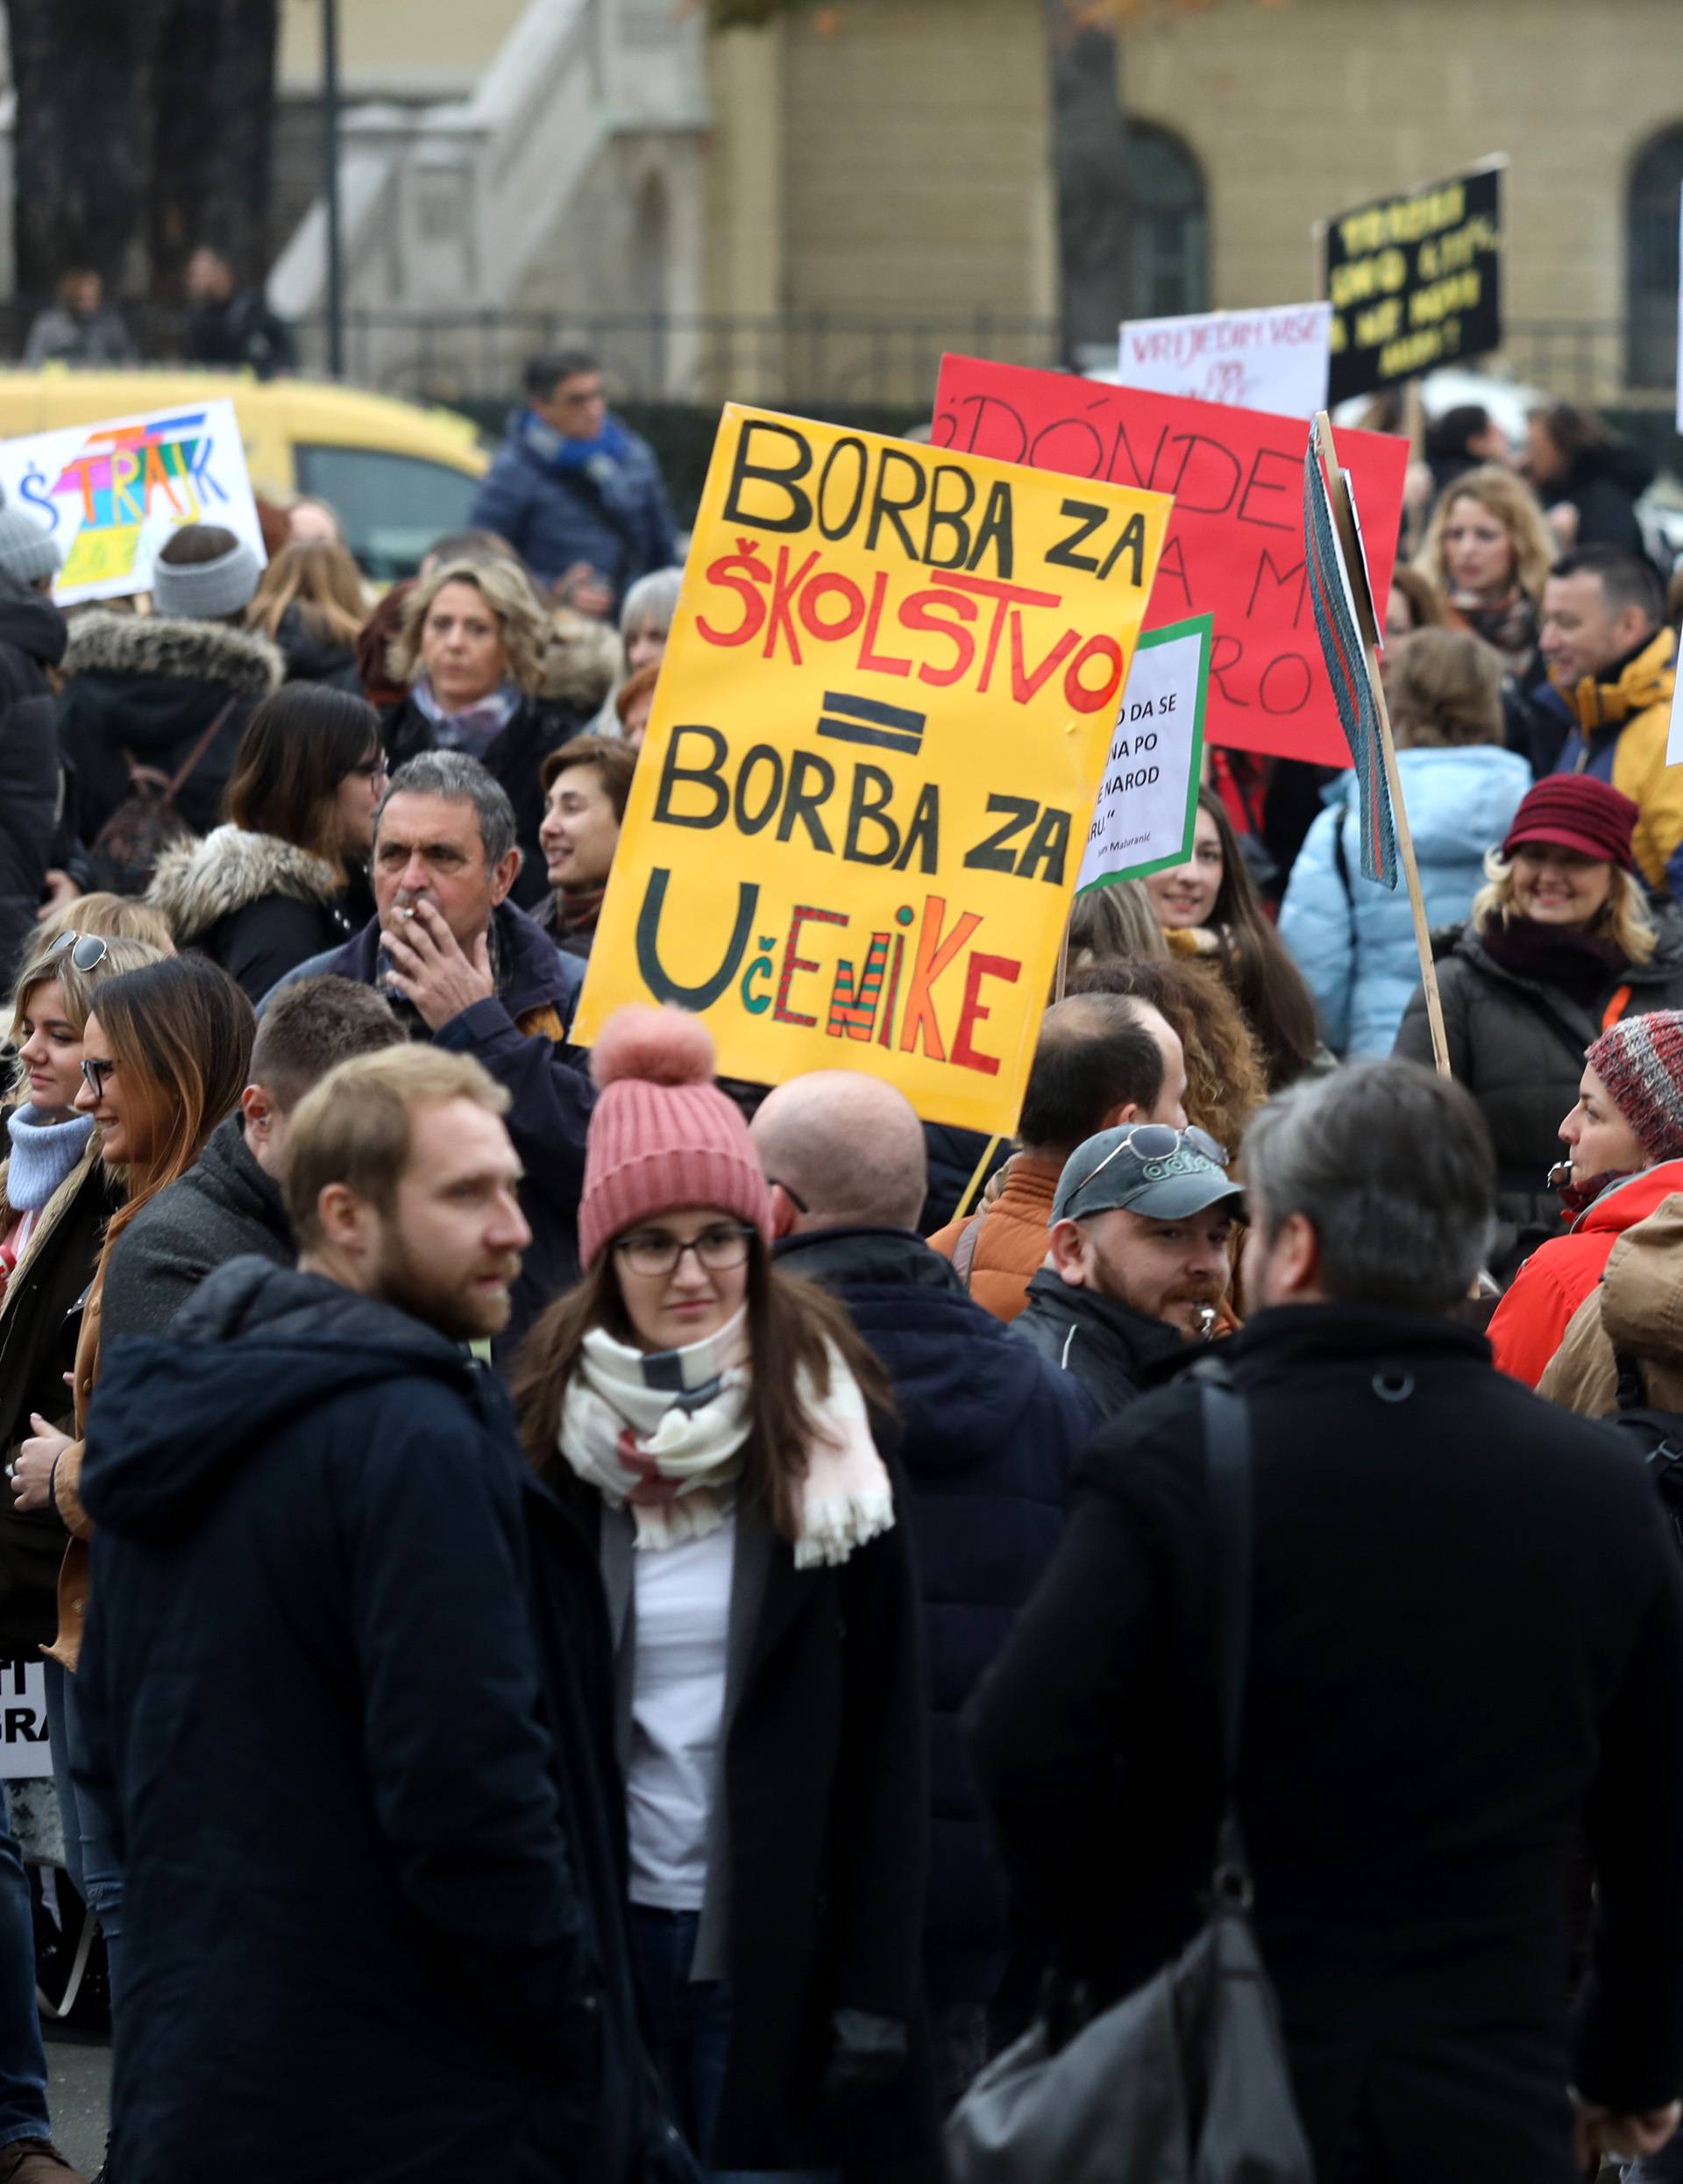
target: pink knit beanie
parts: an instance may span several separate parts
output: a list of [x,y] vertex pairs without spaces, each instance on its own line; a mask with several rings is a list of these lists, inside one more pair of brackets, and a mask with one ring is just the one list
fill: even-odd
[[1668,1010],[1624,1017],[1601,1034],[1587,1049],[1586,1061],[1601,1079],[1614,1102],[1646,1150],[1658,1161],[1683,1157],[1683,1013]]
[[632,1005],[617,1009],[604,1025],[592,1053],[590,1071],[601,1092],[589,1123],[579,1231],[581,1263],[590,1270],[613,1239],[642,1220],[681,1208],[715,1208],[735,1215],[770,1241],[772,1213],[770,1191],[740,1111],[713,1081],[714,1045],[703,1022],[677,1008]]

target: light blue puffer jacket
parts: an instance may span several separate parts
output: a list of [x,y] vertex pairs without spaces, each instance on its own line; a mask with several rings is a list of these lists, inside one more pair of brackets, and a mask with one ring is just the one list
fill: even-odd
[[[1400,873],[1395,893],[1361,876],[1358,822],[1353,802],[1353,773],[1344,774],[1327,789],[1327,807],[1315,819],[1289,877],[1278,927],[1317,1002],[1327,1045],[1346,1058],[1388,1056],[1405,1007],[1420,978],[1406,885]],[[1398,764],[1429,923],[1434,928],[1460,922],[1482,882],[1484,853],[1502,840],[1532,778],[1525,760],[1495,745],[1457,749],[1418,749],[1399,752]],[[1340,873],[1334,847],[1341,829],[1348,887]]]

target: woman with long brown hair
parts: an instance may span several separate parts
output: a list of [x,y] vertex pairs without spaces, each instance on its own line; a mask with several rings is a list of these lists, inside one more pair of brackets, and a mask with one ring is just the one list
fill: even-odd
[[873,1423],[888,1416],[886,1382],[840,1306],[773,1264],[770,1194],[739,1112],[714,1084],[706,1027],[678,1012],[627,1008],[606,1025],[591,1057],[601,1096],[591,1119],[579,1234],[585,1279],[536,1322],[522,1353],[515,1388],[528,1454],[594,1540],[610,1604],[628,1799],[630,1917],[652,2044],[674,2112],[714,2179],[768,2170],[788,2180],[832,2176],[842,2165],[918,2159],[923,2099],[913,2038],[927,1822],[916,1594],[912,1557]]
[[246,626],[277,644],[285,660],[288,680],[318,683],[355,693],[359,688],[354,647],[368,615],[368,603],[356,562],[342,542],[319,538],[287,544],[269,561],[245,614]]
[[1208,787],[1199,789],[1192,854],[1185,863],[1147,876],[1145,884],[1172,950],[1211,960],[1237,1000],[1267,1059],[1269,1092],[1278,1092],[1324,1060],[1314,1005],[1303,980],[1266,914],[1220,796]]
[[292,684],[259,706],[241,740],[226,797],[227,821],[205,837],[164,851],[146,898],[166,914],[178,945],[194,948],[224,967],[255,1003],[296,965],[344,943],[373,912],[366,871],[379,804],[387,778],[377,715],[359,697],[309,684]]
[[[98,986],[82,1031],[81,1085],[73,1106],[97,1126],[104,1165],[122,1177],[124,1201],[110,1218],[83,1304],[72,1377],[72,1426],[66,1433],[38,1413],[11,1469],[18,1509],[53,1508],[71,1536],[59,1578],[58,1634],[47,1654],[67,1671],[64,1707],[70,1768],[77,1768],[81,1742],[74,1682],[89,1592],[89,1525],[77,1492],[88,1407],[98,1375],[103,1285],[112,1249],[141,1208],[193,1165],[211,1132],[235,1106],[245,1085],[256,1025],[252,1005],[222,971],[201,958],[180,956],[144,964]],[[98,1916],[107,1941],[114,2003],[120,1998],[121,1885],[107,1820],[67,1776],[60,1784],[69,1827],[78,1828],[87,1901]]]

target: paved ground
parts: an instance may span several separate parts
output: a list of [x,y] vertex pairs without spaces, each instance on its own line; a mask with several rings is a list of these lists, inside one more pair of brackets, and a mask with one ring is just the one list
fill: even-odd
[[87,2177],[91,2177],[103,2158],[111,2053],[108,2042],[48,2030],[46,2045],[49,2081],[48,2100],[55,2141],[67,2159]]

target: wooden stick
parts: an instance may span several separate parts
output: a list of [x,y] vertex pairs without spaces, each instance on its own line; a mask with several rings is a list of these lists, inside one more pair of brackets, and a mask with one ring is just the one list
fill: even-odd
[[1002,1142],[1001,1136],[997,1134],[990,1139],[957,1206],[953,1220],[961,1221],[969,1214]]
[[1067,917],[1055,967],[1053,1002],[1055,1006],[1065,998],[1069,963],[1070,919],[1073,914],[1073,902],[1070,915]]
[[1407,886],[1435,1063],[1442,1077],[1453,1077],[1426,914],[1378,661],[1377,605],[1369,592],[1364,559],[1334,446],[1329,416],[1324,409],[1317,414],[1311,429],[1328,481],[1331,509],[1356,609],[1367,677],[1377,712],[1384,766],[1392,808],[1397,850]]

